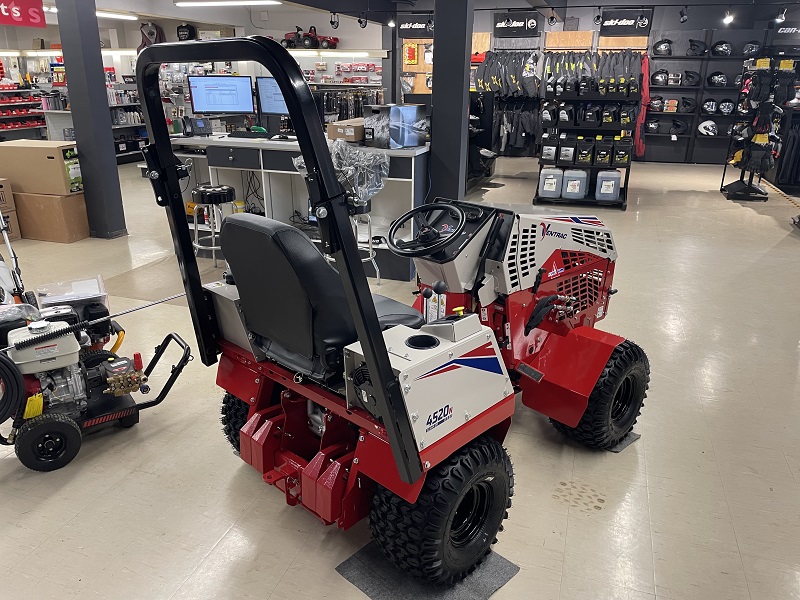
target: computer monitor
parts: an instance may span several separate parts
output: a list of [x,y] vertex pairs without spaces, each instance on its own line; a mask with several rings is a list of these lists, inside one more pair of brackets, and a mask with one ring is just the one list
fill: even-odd
[[288,115],[289,113],[284,97],[276,81],[273,77],[257,77],[256,82],[261,114],[270,115]]
[[255,113],[253,98],[251,77],[247,76],[212,75],[208,76],[188,76],[189,83],[192,111],[201,114],[229,113],[240,114],[251,114]]

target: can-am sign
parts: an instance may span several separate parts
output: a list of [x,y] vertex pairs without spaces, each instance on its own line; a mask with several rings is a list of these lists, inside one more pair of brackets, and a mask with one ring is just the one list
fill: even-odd
[[653,15],[653,9],[604,9],[602,12],[602,19],[600,33],[601,36],[617,37],[622,36],[648,36],[651,28]]
[[776,45],[781,46],[785,45],[794,46],[800,45],[800,21],[785,21],[782,23],[775,25],[772,41],[772,45]]
[[422,14],[418,15],[412,14],[398,14],[396,21],[397,29],[401,38],[420,38],[422,39],[433,38],[433,22],[431,14]]
[[493,32],[495,37],[502,38],[533,37],[537,37],[541,35],[541,14],[535,11],[528,12],[514,12],[494,13],[494,21]]
[[41,28],[45,28],[46,24],[42,0],[0,0],[0,25]]

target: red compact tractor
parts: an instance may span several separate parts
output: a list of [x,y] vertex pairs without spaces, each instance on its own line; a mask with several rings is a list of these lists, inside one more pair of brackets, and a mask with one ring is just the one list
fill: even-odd
[[333,49],[337,48],[339,41],[339,37],[325,36],[318,35],[315,26],[311,26],[308,32],[304,32],[301,27],[296,26],[296,31],[292,32],[286,33],[280,43],[285,48],[296,48],[300,47],[308,49],[314,49],[318,48],[327,49]]
[[[593,328],[609,309],[616,250],[610,231],[596,217],[528,214],[444,199],[414,209],[393,223],[388,238],[394,253],[415,258],[420,287],[416,308],[371,293],[349,221],[354,201],[338,182],[312,96],[296,63],[280,45],[260,36],[250,38],[156,45],[144,49],[137,61],[138,82],[152,143],[144,151],[158,204],[166,207],[202,360],[208,365],[218,362],[217,382],[225,391],[222,408],[224,433],[243,459],[283,493],[287,504],[302,506],[324,522],[346,529],[368,516],[373,536],[389,559],[412,575],[450,584],[471,573],[489,552],[510,506],[515,483],[511,462],[502,444],[510,426],[518,393],[524,404],[549,416],[560,431],[593,448],[610,448],[630,432],[640,411],[649,380],[649,366],[643,351],[631,341]],[[294,227],[258,215],[242,214],[227,217],[220,236],[230,270],[228,279],[202,286],[183,207],[180,181],[188,171],[173,154],[159,93],[159,68],[162,63],[253,60],[268,68],[283,92],[307,170],[307,184],[326,254],[336,257],[335,270],[306,235]]]

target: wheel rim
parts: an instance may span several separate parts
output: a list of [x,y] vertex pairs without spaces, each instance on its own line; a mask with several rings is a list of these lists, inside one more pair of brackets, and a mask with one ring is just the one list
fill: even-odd
[[34,445],[34,454],[37,460],[44,462],[51,462],[59,459],[66,452],[66,440],[64,435],[56,432],[47,432],[38,437]]
[[629,374],[620,384],[616,391],[611,410],[611,418],[613,423],[617,423],[625,418],[630,409],[635,404],[635,394],[636,386],[633,376]]
[[474,541],[481,534],[491,507],[493,496],[493,490],[488,481],[481,481],[472,486],[459,504],[455,512],[450,533],[451,544],[455,547],[463,547]]

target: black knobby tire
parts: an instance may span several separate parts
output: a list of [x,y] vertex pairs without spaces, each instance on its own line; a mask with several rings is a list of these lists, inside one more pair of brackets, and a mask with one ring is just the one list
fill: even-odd
[[226,393],[222,400],[221,417],[221,422],[223,426],[223,433],[235,451],[239,452],[240,448],[240,430],[247,422],[249,410],[249,405],[237,397],[230,393]]
[[35,293],[31,291],[27,291],[23,293],[23,298],[26,303],[38,309],[39,307],[38,301],[37,297]]
[[551,422],[558,431],[587,447],[595,449],[608,449],[618,444],[633,428],[643,407],[650,379],[650,370],[648,358],[642,348],[628,339],[615,348],[589,398],[586,410],[577,426],[573,428],[552,419]]
[[82,439],[81,430],[75,421],[65,415],[57,413],[45,413],[25,421],[18,431],[15,443],[15,452],[22,464],[32,470],[45,472],[55,470],[63,467],[73,460],[80,450]]
[[370,517],[371,535],[388,559],[401,569],[413,575],[438,583],[451,584],[461,580],[474,570],[488,555],[511,505],[514,483],[513,469],[509,456],[501,444],[489,436],[483,436],[471,442],[428,472],[424,486],[415,504],[411,504],[380,485],[375,486]]
[[117,359],[118,355],[110,351],[101,349],[99,350],[85,350],[81,352],[81,360],[85,368],[90,369],[98,366],[109,359]]

